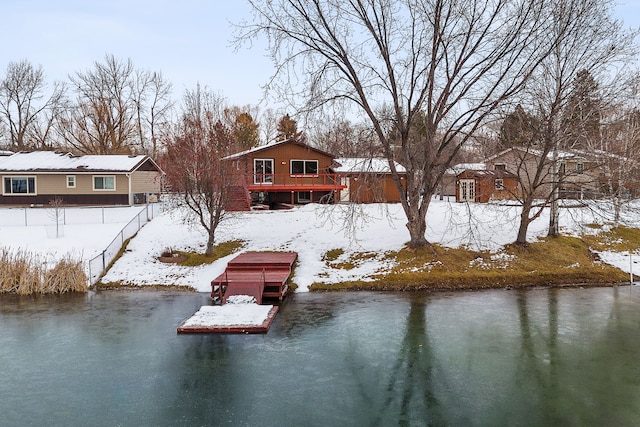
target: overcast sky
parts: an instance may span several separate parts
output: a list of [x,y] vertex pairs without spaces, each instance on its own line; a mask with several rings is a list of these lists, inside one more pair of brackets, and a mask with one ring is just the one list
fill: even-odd
[[[231,24],[250,18],[250,8],[243,0],[0,0],[0,15],[4,34],[0,60],[0,76],[4,76],[7,64],[26,59],[36,66],[42,65],[48,81],[67,79],[67,75],[93,68],[94,61],[103,62],[105,54],[112,54],[119,59],[131,59],[137,68],[160,72],[174,85],[174,96],[180,97],[185,89],[194,89],[197,82],[223,94],[233,105],[258,104],[262,98],[262,86],[267,82],[274,69],[264,50],[264,44],[236,51],[230,46],[234,31]],[[618,0],[617,16],[631,26],[640,27],[640,0]],[[273,105],[273,100],[267,100],[263,106]]]

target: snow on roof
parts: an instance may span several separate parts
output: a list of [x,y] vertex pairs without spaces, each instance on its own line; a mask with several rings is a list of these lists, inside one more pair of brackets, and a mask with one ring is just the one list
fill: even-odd
[[[391,172],[387,158],[338,158],[334,160],[340,165],[333,168],[335,173],[389,173]],[[404,167],[398,163],[394,162],[397,173],[405,173],[406,171]]]
[[7,150],[0,150],[0,156],[9,156],[14,154],[14,152]]
[[0,170],[8,171],[119,171],[125,172],[132,171],[147,157],[143,155],[93,155],[75,156],[69,153],[65,153],[48,151],[36,151],[32,152],[20,152],[0,159]]
[[486,163],[459,163],[447,169],[446,174],[457,175],[462,172],[466,170],[486,170]]

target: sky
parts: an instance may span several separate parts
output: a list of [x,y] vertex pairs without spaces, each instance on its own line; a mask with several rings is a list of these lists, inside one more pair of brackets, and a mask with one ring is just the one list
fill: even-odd
[[[251,18],[250,6],[243,0],[1,0],[0,15],[5,36],[0,61],[0,75],[4,75],[8,63],[27,59],[35,66],[42,65],[48,82],[55,80],[67,80],[67,75],[93,68],[95,62],[103,62],[106,54],[111,54],[122,60],[131,59],[138,69],[162,72],[163,76],[174,85],[174,98],[179,98],[186,89],[194,89],[197,83],[225,96],[231,105],[245,105],[276,106],[274,97],[263,99],[263,88],[275,69],[265,50],[266,42],[254,43],[254,47],[245,46],[237,50],[233,48],[234,24]],[[640,27],[640,0],[619,0],[615,10],[616,16],[632,27]]]

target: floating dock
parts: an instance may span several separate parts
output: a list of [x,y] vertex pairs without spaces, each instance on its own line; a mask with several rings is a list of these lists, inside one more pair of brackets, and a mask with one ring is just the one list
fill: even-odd
[[291,273],[292,266],[297,258],[297,252],[248,252],[239,255],[229,262],[225,271],[211,282],[212,290],[211,297],[215,300],[219,300],[223,305],[231,295],[248,295],[253,296],[258,304],[262,304],[263,299],[276,299],[281,301],[288,290],[287,281]]
[[287,280],[291,274],[292,268],[297,256],[296,252],[248,252],[239,255],[229,262],[225,271],[211,282],[211,296],[213,301],[219,302],[220,305],[204,306],[191,317],[178,326],[178,333],[266,333],[279,309],[277,305],[262,304],[266,300],[282,301],[288,290]]

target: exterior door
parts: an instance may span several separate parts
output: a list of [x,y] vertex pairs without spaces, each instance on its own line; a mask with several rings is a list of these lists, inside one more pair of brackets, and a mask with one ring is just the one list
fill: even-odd
[[254,159],[254,184],[269,184],[273,183],[273,169],[274,171],[273,159]]
[[461,179],[459,183],[460,187],[459,191],[460,197],[460,201],[465,202],[475,202],[475,180],[471,179]]
[[341,185],[343,185],[347,187],[343,189],[340,192],[340,201],[343,202],[349,202],[350,200],[350,192],[349,194],[350,186],[350,178],[348,177],[343,176],[339,179],[341,180]]

